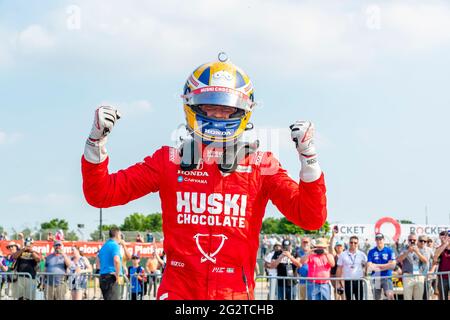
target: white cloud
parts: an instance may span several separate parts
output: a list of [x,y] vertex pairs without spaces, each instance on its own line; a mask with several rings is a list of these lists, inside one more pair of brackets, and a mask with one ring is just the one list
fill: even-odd
[[49,194],[41,195],[23,194],[11,197],[8,202],[12,204],[21,205],[36,205],[57,206],[68,205],[74,202],[74,197],[70,195],[65,194],[51,193],[47,193]]
[[18,34],[18,42],[19,48],[25,52],[32,53],[35,51],[40,51],[52,49],[55,45],[55,41],[53,37],[43,26],[37,25],[30,25]]
[[8,145],[17,143],[23,136],[23,134],[19,133],[7,133],[3,131],[0,130],[0,145]]
[[136,101],[124,102],[114,102],[104,101],[99,105],[107,105],[112,106],[118,109],[122,115],[123,116],[130,116],[139,115],[152,112],[154,111],[152,104],[149,101],[145,100],[134,100]]
[[387,32],[393,32],[398,35],[395,39],[397,40],[396,46],[405,46],[410,49],[428,49],[438,47],[444,44],[448,44],[450,40],[450,7],[446,4],[439,2],[434,4],[419,2],[413,6],[399,3],[394,3],[387,7],[381,11],[382,18],[386,25]]
[[23,195],[18,195],[13,197],[9,199],[9,203],[14,204],[30,204],[35,203],[37,198],[29,194],[21,194]]
[[[260,69],[262,65],[268,73],[275,71],[278,76],[288,75],[293,76],[306,70],[333,76],[351,75],[366,71],[379,65],[379,58],[396,56],[401,58],[407,50],[409,57],[419,54],[422,47],[432,50],[449,43],[450,11],[448,3],[440,1],[433,1],[426,4],[416,1],[404,3],[384,2],[379,5],[365,5],[355,1],[345,6],[340,5],[340,1],[315,2],[231,0],[224,2],[215,2],[207,0],[154,2],[109,0],[78,0],[76,11],[59,6],[38,25],[31,25],[20,32],[19,42],[23,48],[56,53],[64,63],[67,59],[88,63],[96,68],[113,68],[126,66],[130,72],[158,72],[191,71],[191,66],[207,60],[214,60],[219,49],[228,51],[232,59],[249,68]],[[379,23],[379,28],[370,28],[374,21]],[[7,55],[0,45],[0,57]],[[78,28],[70,28],[75,20]],[[74,20],[74,11],[78,15]]]

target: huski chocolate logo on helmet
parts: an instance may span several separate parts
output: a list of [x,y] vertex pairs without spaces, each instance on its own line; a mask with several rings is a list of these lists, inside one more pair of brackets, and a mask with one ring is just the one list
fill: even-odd
[[224,244],[225,240],[229,239],[224,235],[222,234],[216,235],[211,235],[212,237],[216,237],[221,238],[221,242],[218,248],[213,253],[209,254],[206,253],[201,246],[199,242],[199,237],[210,236],[207,234],[196,234],[193,238],[195,239],[196,243],[197,246],[200,252],[203,256],[201,259],[201,263],[203,263],[208,260],[215,264],[216,262],[216,258],[214,258],[219,252],[222,248]]

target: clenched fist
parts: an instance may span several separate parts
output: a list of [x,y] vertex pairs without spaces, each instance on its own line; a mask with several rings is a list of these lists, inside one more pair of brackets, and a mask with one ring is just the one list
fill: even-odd
[[316,150],[314,142],[314,134],[315,128],[312,122],[303,120],[299,120],[290,126],[291,133],[291,137],[294,142],[300,158],[302,164],[302,168],[300,172],[300,176],[301,180],[307,182],[311,182],[316,180],[321,177],[322,172],[318,163]]
[[119,111],[109,106],[100,106],[95,112],[94,122],[88,139],[94,140],[98,140],[107,136],[111,131],[115,124],[118,119],[120,119],[120,115]]
[[107,151],[105,146],[107,141],[107,136],[111,131],[115,124],[120,118],[120,114],[118,110],[112,107],[108,106],[100,106],[95,112],[94,120],[90,134],[86,142],[84,156],[86,160],[92,163],[100,163],[104,161],[107,157]]

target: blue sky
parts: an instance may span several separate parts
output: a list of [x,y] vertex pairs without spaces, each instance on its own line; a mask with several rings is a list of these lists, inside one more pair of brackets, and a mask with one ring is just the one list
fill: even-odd
[[[124,115],[111,136],[108,148],[111,157],[110,170],[115,171],[139,161],[162,145],[172,144],[171,133],[184,119],[180,96],[186,77],[198,65],[215,59],[219,51],[225,50],[232,60],[250,74],[255,86],[255,96],[259,103],[251,118],[255,126],[276,133],[278,140],[271,143],[284,167],[297,179],[300,166],[295,150],[289,139],[288,126],[297,119],[309,119],[315,122],[318,134],[317,145],[328,188],[329,222],[372,223],[384,215],[425,223],[424,212],[427,204],[430,224],[449,224],[448,182],[450,178],[450,129],[447,123],[450,116],[450,5],[445,1],[345,1],[287,1],[165,1],[80,0],[76,1],[0,1],[0,225],[9,230],[36,226],[41,222],[57,217],[68,220],[72,228],[83,222],[91,232],[98,224],[98,211],[85,203],[81,189],[80,160],[96,106],[102,103],[115,104]],[[132,212],[151,213],[160,210],[158,195],[150,195],[125,206],[104,210],[105,223],[119,223]],[[275,208],[269,205],[266,216],[280,216]]]

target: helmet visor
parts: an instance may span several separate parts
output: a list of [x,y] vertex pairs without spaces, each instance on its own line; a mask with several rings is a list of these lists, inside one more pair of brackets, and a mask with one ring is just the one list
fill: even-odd
[[225,87],[203,87],[195,90],[183,96],[186,104],[191,105],[219,105],[233,107],[243,110],[247,112],[251,111],[254,105],[253,101],[249,97],[243,93],[239,91]]

